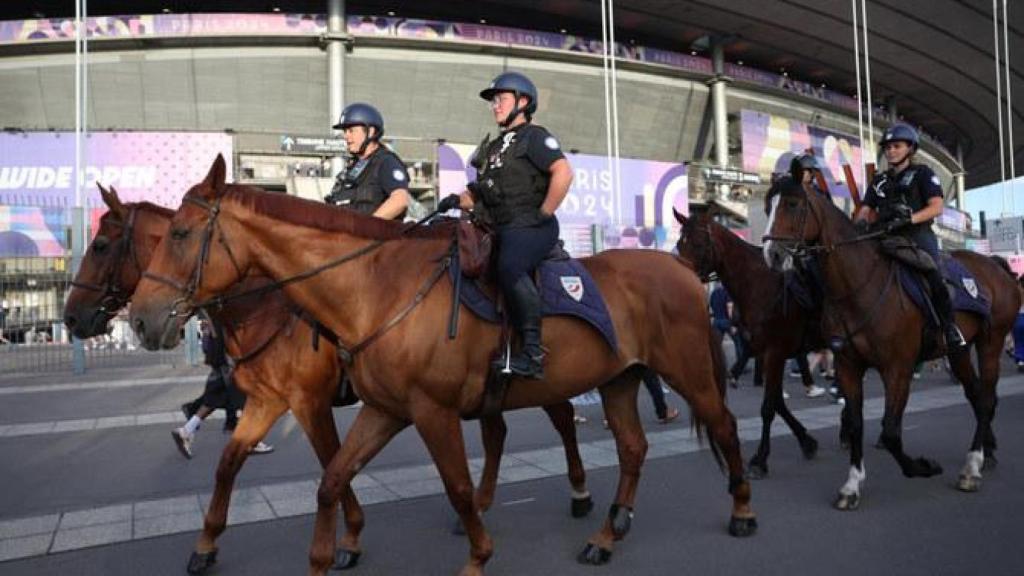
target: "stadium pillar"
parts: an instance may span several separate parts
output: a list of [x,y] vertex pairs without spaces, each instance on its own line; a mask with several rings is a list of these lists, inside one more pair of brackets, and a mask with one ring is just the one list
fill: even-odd
[[726,87],[729,80],[724,73],[724,40],[715,37],[711,42],[713,71],[713,76],[708,83],[711,89],[711,94],[715,134],[715,156],[716,164],[722,168],[728,168],[728,137]]
[[959,210],[964,210],[965,178],[966,173],[963,166],[963,151],[961,143],[957,140],[956,147],[957,162],[959,170],[954,174],[955,184],[955,195],[956,208]]
[[[328,0],[328,32],[326,36],[326,45],[328,60],[329,125],[337,123],[344,105],[344,63],[345,41],[347,30],[345,25],[344,0]],[[343,164],[341,156],[331,158],[331,177],[335,176],[341,171]]]

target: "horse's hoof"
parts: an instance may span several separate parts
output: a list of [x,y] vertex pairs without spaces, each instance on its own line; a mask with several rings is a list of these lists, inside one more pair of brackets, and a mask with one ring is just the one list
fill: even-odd
[[998,461],[995,456],[990,454],[986,454],[982,467],[982,471],[993,470],[998,466]]
[[218,549],[214,549],[205,553],[193,552],[189,560],[187,567],[188,574],[193,575],[197,575],[202,574],[216,563],[217,559]]
[[961,491],[970,493],[979,491],[981,486],[981,478],[965,475],[960,475],[957,485],[957,489]]
[[595,505],[590,495],[582,498],[577,498],[573,497],[571,500],[571,516],[574,518],[581,518],[585,517],[590,513],[594,506]]
[[908,469],[904,471],[905,476],[912,478],[927,478],[942,474],[943,470],[940,464],[933,460],[921,457],[914,459]]
[[631,527],[631,521],[634,514],[632,508],[626,506],[612,505],[609,512],[609,518],[613,534],[616,540],[622,539],[629,531]]
[[766,478],[768,475],[768,468],[766,463],[759,462],[751,459],[746,471],[746,478],[754,480],[758,480]]
[[728,531],[731,536],[736,537],[747,537],[751,536],[756,532],[758,525],[755,517],[744,518],[736,517],[732,517],[730,521]]
[[610,561],[612,554],[612,550],[602,548],[589,542],[582,552],[577,556],[577,561],[582,564],[593,565],[603,565]]
[[815,458],[818,450],[818,443],[816,439],[809,435],[806,435],[800,442],[800,446],[805,459],[810,460]]
[[335,559],[331,570],[345,570],[353,568],[357,565],[362,552],[339,549],[335,553]]
[[459,517],[455,517],[451,527],[451,535],[462,536],[466,534],[464,525]]
[[842,511],[854,511],[859,507],[860,499],[859,494],[846,494],[840,493],[834,504],[835,508]]

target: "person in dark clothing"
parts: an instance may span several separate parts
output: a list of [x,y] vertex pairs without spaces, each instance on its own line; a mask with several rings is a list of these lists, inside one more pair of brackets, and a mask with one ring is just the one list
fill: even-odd
[[735,372],[739,366],[740,374],[745,367],[745,360],[743,366],[738,365],[744,355],[744,342],[737,326],[733,321],[733,304],[730,296],[724,286],[719,283],[712,291],[709,298],[709,303],[712,319],[712,324],[716,331],[723,335],[728,335],[733,342],[736,359],[735,363],[730,369],[730,385],[736,388],[738,376]]
[[661,380],[657,373],[652,369],[648,368],[644,373],[642,380],[643,384],[648,391],[654,404],[656,416],[659,423],[666,424],[678,418],[679,414],[679,410],[673,407],[669,407],[665,398],[665,392],[662,386]]
[[404,164],[398,156],[379,141],[385,131],[383,117],[375,107],[364,103],[352,103],[344,109],[337,124],[332,127],[343,131],[350,158],[345,170],[339,173],[331,193],[325,198],[326,202],[385,219],[403,219],[409,204],[409,176]]
[[538,92],[532,81],[519,72],[506,72],[496,77],[479,95],[489,102],[496,122],[501,131],[498,138],[482,144],[474,154],[474,165],[479,166],[477,177],[462,194],[448,196],[439,203],[438,209],[443,212],[457,208],[474,209],[477,215],[496,232],[497,278],[512,323],[520,335],[522,346],[510,357],[499,360],[502,368],[508,367],[515,375],[543,379],[543,351],[541,345],[541,297],[530,274],[552,250],[558,241],[559,227],[555,212],[567,194],[573,177],[572,169],[563,154],[558,140],[544,128],[531,122],[537,108]]
[[[231,368],[224,345],[222,329],[203,319],[200,323],[205,363],[212,368],[207,378],[203,395],[195,401],[181,405],[187,420],[184,426],[172,430],[172,437],[181,454],[190,460],[193,455],[192,446],[201,422],[218,408],[223,408],[227,414],[225,430],[233,430],[237,420],[237,410],[243,407],[245,398],[231,383]],[[264,454],[273,451],[273,447],[260,441],[250,451],[254,454]]]
[[942,329],[948,351],[955,352],[967,345],[955,323],[951,300],[942,275],[942,262],[939,256],[938,241],[931,227],[932,221],[944,211],[944,200],[939,178],[927,165],[913,163],[913,156],[918,148],[919,137],[915,129],[905,124],[895,124],[885,132],[880,144],[886,157],[888,169],[876,175],[866,193],[863,204],[854,219],[861,231],[866,232],[872,225],[911,240],[916,246],[930,255],[936,265],[924,274],[931,287],[931,298]]

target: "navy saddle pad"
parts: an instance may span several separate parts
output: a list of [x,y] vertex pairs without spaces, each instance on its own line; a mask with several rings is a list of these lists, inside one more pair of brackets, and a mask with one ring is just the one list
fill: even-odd
[[[574,259],[545,260],[538,268],[539,274],[539,288],[542,300],[542,312],[544,316],[562,315],[575,317],[588,323],[601,333],[613,351],[617,351],[617,341],[613,324],[605,303],[595,282],[590,274],[580,262]],[[495,303],[480,287],[475,281],[463,277],[459,300],[477,316],[489,322],[498,323],[500,319]]]
[[[991,304],[987,296],[982,293],[976,281],[969,271],[958,261],[947,254],[941,254],[946,285],[953,285],[953,307],[955,311],[963,311],[977,314],[987,320],[991,312]],[[927,311],[925,300],[924,278],[911,269],[901,265],[898,274],[900,283],[911,299],[921,310]]]

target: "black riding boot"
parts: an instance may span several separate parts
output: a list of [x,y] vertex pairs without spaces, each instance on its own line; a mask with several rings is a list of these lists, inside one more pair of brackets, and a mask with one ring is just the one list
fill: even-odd
[[941,272],[936,270],[927,274],[932,293],[932,302],[939,317],[948,352],[955,352],[967,345],[955,322],[949,292],[941,276]]
[[512,308],[515,312],[514,316],[521,338],[522,344],[520,350],[513,354],[509,362],[509,368],[516,375],[539,379],[544,379],[542,362],[544,354],[541,345],[541,299],[536,287],[531,279],[527,276],[522,276],[513,287],[509,295],[514,301]]

